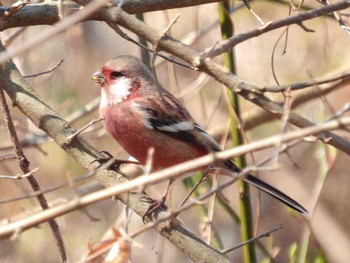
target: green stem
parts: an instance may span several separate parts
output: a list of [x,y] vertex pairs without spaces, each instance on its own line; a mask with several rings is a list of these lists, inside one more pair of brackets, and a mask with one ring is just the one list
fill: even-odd
[[[144,64],[150,69],[151,69],[151,61],[149,51],[143,48],[140,48],[141,58]],[[140,37],[139,38],[139,42],[143,45],[147,47],[148,45],[147,41],[144,38]],[[144,21],[144,17],[143,13],[137,13],[136,16],[140,21]]]
[[[239,206],[240,204],[241,232],[242,240],[243,242],[253,237],[253,225],[252,212],[249,191],[249,186],[245,183],[239,180],[238,187],[240,195],[240,199]],[[240,114],[239,103],[237,95],[228,89],[227,90],[227,95],[229,99],[229,112],[231,120],[231,137],[234,145],[243,145],[243,139],[237,124],[237,118],[240,118]],[[218,2],[219,21],[221,29],[222,40],[225,40],[233,35],[233,24],[230,18],[230,6],[229,1],[224,1],[219,3]],[[244,263],[256,262],[255,243],[250,243],[243,247],[243,251]],[[224,64],[232,73],[236,72],[233,49],[231,53],[227,52],[223,54]],[[245,157],[239,157],[234,159],[239,167],[245,167],[246,165]]]

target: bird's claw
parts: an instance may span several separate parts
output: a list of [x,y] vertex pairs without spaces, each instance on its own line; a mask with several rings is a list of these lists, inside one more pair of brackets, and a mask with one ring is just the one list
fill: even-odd
[[95,163],[93,162],[105,163],[112,159],[113,157],[109,152],[105,151],[100,151],[99,153],[103,156],[101,157],[95,157],[97,158],[90,163],[91,164]]
[[[140,164],[137,162],[126,160],[116,159],[107,167],[114,170],[124,176],[127,176],[120,170],[120,166],[123,164]],[[109,152],[105,151],[100,151],[100,153],[102,156],[103,157],[98,157],[93,161],[90,163],[98,162],[104,164],[110,161],[113,157]]]
[[158,210],[162,211],[167,209],[167,207],[165,204],[166,198],[164,195],[162,198],[158,200],[154,200],[150,198],[144,197],[145,201],[150,203],[150,205],[142,217],[143,224],[144,222],[145,224],[145,219]]

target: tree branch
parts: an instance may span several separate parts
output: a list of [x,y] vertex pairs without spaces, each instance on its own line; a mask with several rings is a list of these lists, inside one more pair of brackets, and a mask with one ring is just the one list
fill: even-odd
[[[312,135],[316,135],[321,133],[326,130],[331,130],[350,125],[350,117],[348,116],[302,129],[272,136],[268,138],[264,139],[231,149],[211,154],[170,167],[147,175],[143,175],[122,184],[117,184],[105,189],[94,192],[82,197],[71,200],[65,203],[17,221],[0,228],[0,238],[13,234],[19,229],[27,229],[49,220],[51,218],[57,217],[73,211],[77,209],[100,201],[116,195],[121,196],[128,193],[132,196],[132,191],[141,187],[152,185],[180,176],[191,170],[195,170],[219,160],[226,160],[233,157],[242,155],[251,152],[264,149],[275,146],[281,143],[285,143]],[[235,177],[207,193],[203,194],[199,200],[203,200],[213,194],[214,192],[221,191],[232,184],[231,180],[236,181],[243,178],[247,174],[247,170],[243,170],[239,176]],[[172,223],[165,220],[179,213],[179,210],[193,206],[198,202],[187,203],[173,212],[172,216],[170,212],[160,212],[158,215],[158,220],[167,224]],[[103,170],[98,172],[98,176],[104,176],[105,173],[116,175],[115,172]],[[157,227],[162,228],[162,231],[174,231],[174,229],[165,229],[163,225]],[[172,227],[177,227],[174,223]],[[140,208],[137,206],[136,211]],[[173,220],[172,222],[180,223]],[[254,168],[248,169],[253,170]]]
[[[9,6],[0,6],[0,31],[11,28],[41,25],[51,25],[60,21],[58,6],[57,1],[44,1],[46,2],[35,4],[28,4],[9,17],[5,17],[5,13],[9,10]],[[219,2],[219,0],[142,0],[144,1],[136,0],[125,0],[122,9],[131,14],[141,13],[161,10],[194,6],[209,3]],[[73,12],[78,11],[81,6],[72,1],[64,1],[63,4],[64,11],[66,11],[66,15],[72,14]],[[94,16],[88,19],[98,20],[98,16]]]
[[[293,94],[293,98],[292,109],[294,109],[301,105],[314,99],[319,98],[328,94],[335,91],[340,88],[344,88],[350,84],[350,79],[349,79],[339,81],[334,84],[323,87],[316,86],[303,90],[298,91]],[[245,130],[249,130],[262,124],[275,119],[273,115],[262,108],[258,108],[244,113],[242,117],[242,123]],[[282,100],[274,102],[278,104],[282,104],[284,102]]]
[[[30,169],[30,163],[25,155],[21,146],[19,143],[19,139],[9,111],[4,92],[5,87],[0,84],[0,107],[3,114],[6,125],[11,137],[13,144],[14,149],[20,168],[24,174],[28,174],[27,179],[33,191],[41,192],[41,188],[37,179],[35,178],[34,173]],[[59,251],[61,262],[67,262],[67,256],[62,236],[57,223],[55,219],[49,219],[49,225],[55,241]],[[49,208],[46,198],[43,193],[39,193],[36,197],[42,209],[44,210]]]
[[259,28],[233,36],[225,41],[223,41],[217,45],[215,47],[210,53],[210,57],[214,57],[219,55],[229,50],[238,44],[248,39],[259,36],[267,32],[283,27],[294,24],[298,24],[304,21],[308,20],[336,11],[342,10],[350,7],[350,0],[345,0],[337,3],[332,4],[308,11],[303,12],[299,12],[292,16],[279,20],[270,22],[263,26]]

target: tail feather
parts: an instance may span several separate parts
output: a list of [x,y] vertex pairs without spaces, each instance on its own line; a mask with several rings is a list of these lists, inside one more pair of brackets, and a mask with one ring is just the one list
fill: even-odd
[[252,175],[248,174],[244,180],[246,182],[254,186],[260,190],[270,195],[286,205],[295,210],[301,213],[306,214],[307,214],[307,210],[301,205],[296,201],[291,198],[279,190],[277,189],[265,182]]

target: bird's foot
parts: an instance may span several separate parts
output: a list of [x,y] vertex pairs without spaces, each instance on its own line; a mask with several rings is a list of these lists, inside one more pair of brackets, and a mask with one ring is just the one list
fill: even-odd
[[154,212],[159,212],[167,209],[167,208],[166,204],[165,206],[166,196],[163,196],[162,198],[158,200],[154,200],[150,198],[145,197],[146,201],[150,203],[150,205],[142,217],[142,220],[144,224],[145,222],[146,217],[150,217]]
[[105,151],[100,151],[101,157],[98,157],[93,161],[90,163],[98,162],[102,164],[102,165],[107,163],[110,162],[107,167],[113,170],[114,170],[124,176],[126,175],[120,170],[120,166],[123,164],[135,164],[139,165],[139,163],[137,162],[126,160],[118,159],[114,159],[112,155],[109,152]]

